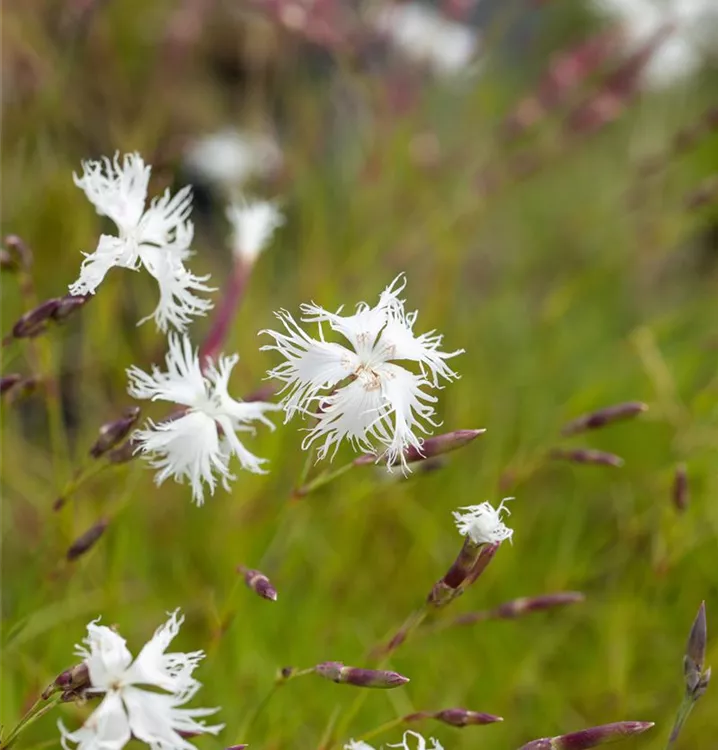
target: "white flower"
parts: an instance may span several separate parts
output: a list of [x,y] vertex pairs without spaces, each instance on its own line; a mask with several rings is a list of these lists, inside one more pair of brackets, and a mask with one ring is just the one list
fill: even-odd
[[267,134],[242,132],[235,129],[226,129],[197,139],[191,143],[185,154],[185,163],[189,170],[205,180],[227,190],[240,187],[253,176],[265,176],[277,170],[282,164],[282,153],[276,142]]
[[434,9],[418,1],[383,5],[375,20],[375,25],[378,31],[386,35],[402,54],[419,63],[428,65],[436,74],[446,76],[457,75],[467,68],[477,53],[478,45],[478,32],[468,26],[446,18]]
[[[416,750],[427,750],[427,743],[425,738],[417,732],[407,730],[403,736],[402,742],[388,745],[390,747],[402,748],[404,750],[411,750],[409,739],[410,736],[416,739]],[[350,740],[349,743],[344,745],[344,750],[374,750],[374,748],[366,742]],[[430,738],[431,750],[443,750],[442,746],[435,738]]]
[[714,41],[718,32],[718,4],[713,0],[594,0],[594,5],[601,11],[618,19],[623,25],[629,54],[644,45],[662,29],[668,29],[668,37],[658,44],[643,72],[643,78],[648,87],[659,89],[665,88],[694,74],[715,47]]
[[[412,329],[418,313],[406,313],[399,295],[406,284],[402,274],[384,291],[375,307],[360,302],[354,315],[333,314],[314,304],[302,304],[302,321],[319,323],[319,340],[310,338],[286,310],[275,313],[287,332],[263,331],[274,338],[275,343],[261,348],[277,350],[287,361],[269,372],[269,376],[284,381],[287,394],[282,403],[288,421],[297,411],[315,416],[318,420],[303,442],[304,450],[319,440],[318,458],[324,458],[330,450],[333,456],[344,437],[363,452],[377,452],[374,443],[381,444],[388,466],[400,459],[404,470],[408,469],[402,452],[410,446],[420,449],[422,442],[415,431],[428,432],[427,425],[437,426],[433,420],[436,398],[422,389],[437,385],[440,376],[448,380],[458,377],[444,361],[464,351],[440,352],[441,336],[431,332],[416,336]],[[325,341],[322,326],[325,322],[348,341],[349,346]],[[420,373],[415,373],[394,363],[397,359],[418,362]]]
[[184,619],[175,611],[164,625],[159,628],[133,661],[124,639],[110,628],[92,622],[87,626],[88,634],[76,652],[84,661],[88,668],[91,686],[86,693],[105,694],[102,702],[80,729],[70,732],[59,722],[62,746],[69,750],[69,742],[77,743],[79,750],[119,750],[133,737],[148,744],[154,750],[194,750],[194,746],[181,736],[179,732],[206,732],[217,734],[225,725],[208,726],[195,718],[214,714],[218,709],[182,708],[195,694],[202,685],[190,676],[204,655],[202,651],[186,653],[165,653]]
[[108,271],[115,266],[136,270],[143,266],[157,281],[160,291],[160,301],[153,314],[139,322],[154,318],[158,328],[165,332],[170,325],[182,331],[193,316],[205,314],[213,305],[210,301],[196,296],[194,292],[211,292],[211,288],[203,284],[209,277],[196,277],[185,268],[184,261],[191,255],[190,248],[193,237],[193,226],[188,217],[191,211],[191,188],[185,187],[172,198],[168,189],[146,207],[147,191],[151,168],[137,153],[125,155],[121,163],[116,153],[114,160],[84,161],[82,178],[73,174],[75,184],[83,190],[100,215],[109,217],[118,227],[119,237],[103,234],[94,253],[85,254],[79,278],[69,289],[73,295],[94,294]]
[[225,489],[229,491],[229,480],[235,479],[227,466],[232,455],[237,456],[243,469],[256,473],[264,473],[261,465],[264,461],[248,451],[237,437],[236,431],[254,432],[251,421],[259,421],[274,429],[274,425],[264,416],[264,412],[277,409],[277,405],[261,402],[244,403],[234,399],[228,395],[228,380],[232,369],[238,360],[238,355],[219,357],[218,365],[210,364],[203,375],[197,353],[188,338],[170,335],[166,359],[167,373],[154,366],[150,375],[134,366],[127,371],[130,382],[128,391],[134,398],[169,401],[187,407],[185,412],[176,419],[158,423],[150,421],[148,428],[134,433],[140,451],[148,457],[152,466],[160,470],[154,479],[158,485],[171,476],[181,484],[186,476],[190,481],[195,502],[200,506],[203,502],[203,483],[207,483],[213,495],[218,475]]
[[227,208],[226,215],[232,226],[232,247],[234,256],[250,264],[254,262],[270,239],[274,230],[283,223],[284,218],[275,203],[263,201],[251,202],[233,203]]
[[476,544],[493,544],[507,539],[512,540],[513,530],[504,525],[501,519],[502,511],[510,515],[510,511],[505,507],[505,503],[514,498],[505,498],[496,510],[488,501],[480,504],[461,508],[466,513],[452,512],[460,535],[467,536]]

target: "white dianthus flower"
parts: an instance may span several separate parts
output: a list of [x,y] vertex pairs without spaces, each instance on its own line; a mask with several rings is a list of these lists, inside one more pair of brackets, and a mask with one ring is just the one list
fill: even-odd
[[493,544],[507,539],[512,540],[513,530],[509,528],[502,522],[501,517],[502,511],[510,515],[510,511],[505,507],[505,503],[514,498],[505,498],[496,510],[488,501],[480,504],[461,508],[466,513],[452,512],[460,535],[467,536],[476,544]]
[[[261,348],[277,350],[287,361],[269,372],[269,376],[284,381],[287,394],[282,403],[288,421],[297,411],[316,416],[317,422],[303,442],[304,450],[319,440],[318,458],[324,458],[331,451],[333,456],[344,438],[361,451],[376,453],[378,443],[389,466],[398,460],[408,470],[403,452],[410,446],[420,450],[422,442],[416,431],[429,432],[427,425],[437,426],[433,420],[436,398],[423,389],[438,386],[438,377],[450,380],[458,377],[444,361],[464,351],[439,352],[442,337],[432,331],[416,337],[412,329],[417,317],[417,312],[407,313],[399,296],[406,283],[401,274],[381,295],[375,308],[360,302],[355,314],[345,316],[330,312],[314,304],[302,304],[303,322],[319,323],[319,340],[311,338],[285,309],[276,313],[287,332],[263,331],[274,338],[275,343]],[[327,342],[323,336],[322,322],[347,339],[349,346]],[[419,364],[420,373],[415,373],[394,362],[408,359]]]
[[76,652],[84,661],[88,669],[91,687],[86,690],[88,694],[105,694],[102,702],[80,729],[70,733],[59,721],[62,746],[69,750],[69,743],[76,743],[78,750],[119,750],[133,737],[148,744],[155,750],[194,750],[194,746],[181,736],[180,732],[217,734],[225,725],[208,726],[195,718],[213,714],[220,709],[182,708],[196,693],[202,685],[190,676],[204,655],[202,651],[186,653],[165,653],[184,620],[176,610],[164,625],[159,628],[133,661],[124,639],[110,628],[92,622],[87,626],[88,634]]
[[[409,737],[416,739],[416,750],[427,750],[427,740],[420,734],[411,730],[407,730],[403,735],[402,742],[395,744],[389,744],[388,747],[402,748],[404,750],[411,750],[410,745]],[[350,740],[349,743],[344,745],[344,750],[374,750],[374,747],[363,741],[358,741]],[[443,750],[442,746],[435,738],[431,738],[430,750]]]
[[140,451],[148,457],[152,466],[159,469],[155,479],[158,485],[171,476],[180,483],[188,477],[195,502],[200,506],[203,502],[203,482],[214,493],[218,475],[225,489],[229,491],[229,480],[235,479],[228,467],[231,456],[236,455],[243,469],[256,473],[265,473],[261,466],[264,461],[248,451],[237,437],[236,431],[255,432],[250,422],[259,421],[275,429],[264,413],[280,407],[262,402],[239,402],[228,395],[228,380],[232,369],[238,360],[238,355],[219,357],[217,365],[211,364],[202,372],[198,355],[188,338],[170,335],[166,361],[167,371],[163,372],[154,366],[150,375],[134,366],[127,371],[130,382],[128,393],[135,398],[168,401],[187,407],[185,412],[176,419],[158,423],[150,421],[147,429],[137,431],[134,435]]
[[254,262],[269,241],[274,230],[284,222],[284,218],[275,203],[264,201],[233,203],[227,208],[226,215],[232,226],[232,236],[231,243],[234,256],[250,264]]
[[478,47],[478,32],[465,24],[450,20],[428,5],[418,2],[406,2],[383,6],[375,19],[375,25],[378,31],[386,35],[402,54],[419,63],[428,65],[434,73],[444,76],[456,75],[466,70],[477,53]]
[[211,301],[196,296],[196,292],[214,291],[204,283],[209,276],[197,277],[185,269],[184,262],[191,254],[190,247],[193,237],[193,226],[188,217],[191,211],[191,188],[185,187],[171,198],[169,190],[146,206],[148,184],[151,170],[138,153],[125,155],[121,162],[117,153],[113,160],[84,161],[82,176],[73,175],[75,184],[83,190],[100,215],[109,217],[118,227],[119,236],[101,235],[96,251],[85,255],[79,278],[69,289],[73,295],[93,294],[111,268],[116,266],[136,270],[143,266],[156,280],[160,290],[160,301],[153,314],[143,319],[140,323],[152,318],[163,333],[170,325],[182,331],[193,316],[205,314],[212,306]]

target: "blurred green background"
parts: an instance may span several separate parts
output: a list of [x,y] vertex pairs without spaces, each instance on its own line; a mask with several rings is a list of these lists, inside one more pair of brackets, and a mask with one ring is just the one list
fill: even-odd
[[[510,3],[485,26],[479,71],[457,79],[439,78],[374,45],[352,4],[319,2],[302,26],[284,5],[204,2],[50,2],[5,4],[2,25],[4,88],[2,233],[19,235],[33,250],[36,299],[63,295],[105,226],[71,180],[82,159],[137,149],[154,166],[151,192],[197,183],[193,269],[221,286],[231,264],[223,192],[192,173],[184,156],[195,138],[230,127],[271,134],[284,152],[281,166],[243,186],[248,195],[280,198],[288,219],[256,266],[225,350],[242,356],[232,380],[233,394],[253,392],[277,359],[259,350],[258,330],[274,326],[273,310],[313,300],[329,309],[375,299],[398,272],[407,271],[407,308],[420,310],[416,329],[444,332],[446,349],[467,349],[453,364],[463,377],[438,394],[444,429],[486,427],[487,433],[430,472],[418,469],[407,479],[365,466],[298,502],[290,497],[303,465],[301,421],[259,433],[250,448],[271,461],[267,477],[241,473],[229,494],[220,491],[200,509],[192,505],[188,486],[153,487],[152,472],[140,461],[105,469],[80,486],[58,513],[51,506],[87,458],[99,426],[129,404],[124,369],[162,361],[164,341],[151,325],[133,325],[153,308],[156,290],[149,276],[115,270],[83,311],[38,339],[5,346],[3,371],[43,377],[51,386],[2,405],[2,724],[9,729],[57,673],[73,664],[73,647],[93,617],[117,625],[135,652],[176,606],[188,615],[177,648],[206,650],[197,705],[222,707],[223,734],[195,739],[196,747],[329,748],[409,712],[461,706],[504,716],[504,723],[458,730],[430,721],[411,727],[440,739],[445,748],[515,748],[531,739],[623,719],[656,721],[653,731],[625,741],[626,747],[663,749],[683,690],[681,657],[700,600],[706,600],[709,628],[708,664],[718,664],[718,640],[710,635],[718,608],[718,341],[715,173],[718,145],[705,117],[718,88],[707,70],[667,90],[647,92],[628,73],[611,89],[610,71],[622,65],[619,50],[519,139],[508,140],[506,122],[522,98],[536,90],[551,60],[599,32],[600,22],[573,2]],[[403,689],[363,692],[310,675],[287,683],[267,700],[278,668],[334,660],[371,667],[367,653],[416,609],[453,560],[461,544],[450,514],[456,507],[510,496],[514,545],[504,545],[481,580],[442,616],[490,608],[511,598],[567,590],[583,591],[585,603],[519,618],[415,636],[396,652],[389,665],[412,679]],[[650,409],[637,419],[573,438],[560,438],[561,425],[581,413],[627,399],[645,401]],[[677,744],[683,748],[711,747],[718,733],[715,692],[710,686]],[[56,717],[74,729],[91,708],[69,704],[45,717],[23,735],[18,748],[57,745]],[[589,447],[614,452],[626,460],[619,469],[550,461],[546,454],[555,447]],[[30,304],[15,275],[2,273],[2,334]],[[262,569],[280,592],[276,604],[262,600],[237,580],[238,564]],[[64,561],[71,542],[101,517],[111,520],[107,532],[89,553],[72,564]],[[582,102],[604,102],[607,89],[619,103],[596,127],[581,128],[570,116]],[[670,500],[674,471],[687,464],[691,505],[680,514]],[[56,383],[63,403],[63,431],[51,441],[45,401]],[[198,344],[208,329],[209,319],[199,319],[190,331]],[[528,20],[530,32],[508,45],[513,27]],[[371,740],[378,745],[400,739],[396,728]],[[338,42],[326,29],[350,29]],[[352,459],[344,447],[334,465]]]

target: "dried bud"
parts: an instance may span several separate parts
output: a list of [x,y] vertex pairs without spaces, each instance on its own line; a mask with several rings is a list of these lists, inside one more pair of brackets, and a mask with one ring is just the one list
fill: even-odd
[[66,693],[77,693],[84,690],[90,686],[90,682],[89,669],[83,661],[82,663],[64,671],[57,676],[52,684],[48,686],[42,694],[43,699],[47,700],[51,695],[59,691]]
[[264,574],[257,570],[249,569],[241,565],[236,570],[243,575],[245,581],[248,587],[263,598],[273,601],[277,601],[277,592],[269,580]]
[[685,464],[681,464],[676,467],[674,477],[672,489],[672,496],[673,504],[677,511],[682,512],[686,510],[690,501],[690,495],[688,481],[687,470]]
[[340,662],[326,662],[316,666],[314,670],[317,674],[324,678],[340,684],[347,684],[358,687],[390,689],[401,686],[409,681],[409,679],[393,671],[365,669],[346,666]]
[[88,294],[79,296],[67,295],[60,299],[58,304],[51,314],[52,319],[56,322],[62,322],[72,315],[76,311],[85,305],[91,299],[93,295]]
[[131,406],[124,409],[122,418],[105,423],[100,427],[98,439],[89,451],[90,455],[94,458],[98,458],[114,447],[125,438],[138,420],[140,416],[141,410],[139,406]]
[[554,459],[570,461],[575,463],[601,465],[605,466],[620,467],[624,465],[624,460],[620,457],[614,454],[592,449],[555,449],[550,452],[550,457]]
[[549,738],[537,739],[522,746],[519,750],[585,750],[605,743],[612,742],[623,737],[642,733],[654,726],[653,722],[644,722],[624,721],[598,726],[572,733]]
[[32,252],[25,242],[19,237],[15,235],[9,235],[4,240],[5,247],[11,256],[14,256],[14,260],[17,266],[25,271],[29,270],[33,262]]
[[[408,448],[404,453],[404,457],[407,463],[422,461],[463,447],[485,432],[485,429],[463,429],[424,439],[420,450],[413,447]],[[376,463],[377,457],[371,454],[365,454],[355,459],[353,464],[358,466]],[[394,465],[400,461],[397,460]]]
[[131,438],[118,447],[111,450],[106,454],[106,457],[109,462],[115,464],[120,464],[128,462],[136,456],[137,443]]
[[647,410],[648,406],[644,403],[640,402],[626,402],[601,409],[594,412],[583,415],[569,422],[562,430],[562,434],[567,436],[576,434],[588,430],[601,428],[614,422],[632,418]]
[[54,298],[45,301],[37,307],[24,315],[15,323],[12,329],[12,336],[17,339],[26,338],[32,338],[37,336],[45,330],[50,319],[60,303],[60,299]]
[[428,718],[432,718],[449,725],[456,727],[463,727],[473,725],[484,725],[503,721],[502,717],[461,708],[453,708],[435,712],[424,711],[408,715],[404,717],[404,722],[410,722]]
[[14,386],[22,380],[22,375],[15,373],[5,376],[0,379],[0,395],[3,395],[9,391],[14,388]]
[[103,534],[109,523],[108,519],[102,519],[94,525],[77,539],[73,543],[68,550],[66,554],[66,559],[71,562],[83,555],[91,549]]

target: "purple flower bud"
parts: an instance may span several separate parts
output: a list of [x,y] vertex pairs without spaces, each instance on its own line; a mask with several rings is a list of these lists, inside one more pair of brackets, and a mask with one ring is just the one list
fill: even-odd
[[120,464],[128,462],[134,458],[136,454],[137,444],[131,437],[119,446],[107,452],[106,457],[109,462],[113,464]]
[[127,436],[130,431],[139,419],[141,411],[139,406],[130,406],[125,409],[121,418],[105,423],[100,427],[98,439],[89,451],[90,455],[94,458],[98,458],[114,447]]
[[[423,461],[465,446],[487,430],[484,429],[463,429],[424,439],[420,450],[412,446],[405,451],[404,456],[407,463]],[[354,464],[358,466],[376,463],[376,455],[366,454],[355,459]]]
[[54,298],[45,301],[38,306],[21,317],[14,325],[12,329],[12,336],[17,339],[26,338],[32,338],[37,336],[45,330],[50,319],[60,303],[60,299]]
[[32,252],[29,247],[19,236],[14,235],[10,235],[5,238],[3,243],[11,256],[14,256],[14,261],[16,265],[26,271],[32,266],[33,260]]
[[522,746],[519,750],[586,750],[602,744],[614,741],[623,737],[642,733],[655,725],[651,722],[622,721],[590,728],[568,734],[553,737],[534,740]]
[[690,495],[687,472],[685,464],[682,464],[676,467],[674,477],[672,489],[672,496],[673,504],[677,511],[682,512],[686,510],[690,501]]
[[584,595],[579,592],[558,592],[558,593],[542,595],[534,597],[526,597],[518,598],[502,604],[488,613],[489,619],[512,619],[528,613],[549,609],[555,607],[584,601]]
[[697,699],[706,690],[710,677],[710,669],[704,671],[707,636],[707,626],[705,606],[705,602],[702,602],[694,621],[689,635],[684,658],[684,674],[687,691]]
[[48,686],[42,694],[43,699],[47,700],[52,694],[58,691],[63,691],[63,693],[79,693],[90,686],[90,681],[89,670],[85,662],[82,663],[65,670],[56,677],[52,684]]
[[562,434],[567,436],[572,435],[592,429],[601,428],[614,422],[627,419],[632,418],[645,411],[649,408],[645,403],[639,402],[625,402],[598,410],[581,416],[568,423],[562,430]]
[[236,570],[243,575],[245,581],[248,587],[257,593],[261,597],[271,601],[277,601],[277,592],[269,580],[264,574],[257,570],[249,569],[241,565]]
[[461,708],[452,708],[434,712],[424,711],[408,715],[404,717],[404,722],[410,722],[417,721],[422,719],[431,718],[455,727],[464,727],[472,725],[484,725],[503,721],[502,717]]
[[93,547],[103,534],[109,523],[108,519],[101,519],[77,539],[73,543],[68,550],[66,554],[66,559],[71,562],[83,555]]
[[599,450],[580,448],[582,449],[555,449],[551,451],[550,457],[554,459],[570,461],[575,463],[601,465],[605,466],[620,467],[624,465],[624,460],[619,456]]
[[76,311],[85,305],[91,299],[93,295],[88,294],[79,296],[67,295],[60,299],[57,306],[53,311],[51,315],[52,319],[56,322],[62,322],[72,315]]
[[317,674],[324,678],[340,684],[347,684],[358,687],[390,689],[401,686],[409,681],[409,679],[393,671],[364,669],[346,666],[340,662],[325,662],[318,665],[313,669]]

